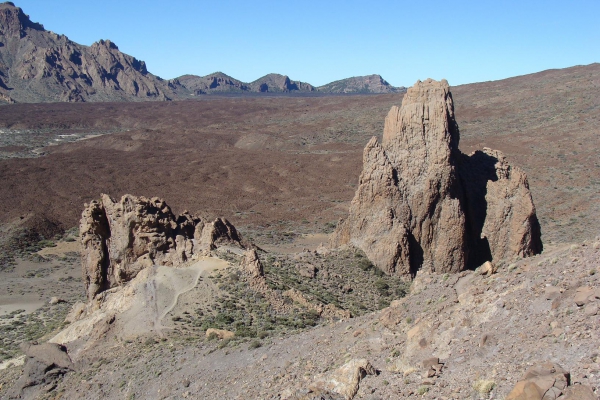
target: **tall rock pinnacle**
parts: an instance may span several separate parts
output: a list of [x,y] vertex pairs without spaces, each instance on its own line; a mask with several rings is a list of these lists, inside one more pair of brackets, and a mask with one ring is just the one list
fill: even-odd
[[415,84],[406,94],[400,108],[393,106],[386,118],[382,144],[373,137],[364,149],[363,168],[355,196],[351,204],[348,218],[341,223],[332,240],[334,245],[351,244],[363,250],[372,262],[386,273],[413,276],[420,270],[443,273],[459,271],[492,259],[496,260],[535,254],[542,250],[539,227],[525,174],[518,168],[511,167],[500,152],[487,149],[467,157],[458,150],[459,130],[455,120],[452,98],[447,81],[426,80]]

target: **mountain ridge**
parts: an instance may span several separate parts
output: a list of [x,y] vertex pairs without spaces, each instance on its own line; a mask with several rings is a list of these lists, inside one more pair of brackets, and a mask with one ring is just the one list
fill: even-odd
[[[120,51],[117,45],[110,40],[100,40],[89,46],[76,43],[64,35],[45,30],[42,24],[31,21],[29,16],[11,2],[0,3],[0,103],[73,102],[138,101],[156,100],[161,101],[188,99],[198,95],[211,94],[280,93],[316,93],[331,94],[346,93],[333,89],[321,90],[308,83],[290,79],[287,75],[271,73],[247,84],[220,71],[204,76],[187,74],[167,81],[149,72],[145,62]],[[381,85],[375,85],[371,91],[368,77],[356,77],[351,79],[364,81],[361,90],[353,93],[393,93],[396,88],[385,91]]]
[[64,101],[68,102],[124,100],[128,101],[143,100],[170,100],[177,96],[172,83],[152,74],[147,70],[145,62],[119,51],[118,46],[110,40],[100,40],[89,46],[84,46],[72,41],[68,37],[45,30],[41,24],[32,22],[22,9],[11,3],[1,3],[0,8],[0,87],[0,95],[5,102],[41,102]]

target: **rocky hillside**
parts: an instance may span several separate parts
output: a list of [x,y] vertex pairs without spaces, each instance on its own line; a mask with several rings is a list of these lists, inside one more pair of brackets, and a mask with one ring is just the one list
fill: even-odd
[[190,94],[197,95],[222,92],[229,93],[240,93],[251,90],[247,84],[220,72],[216,72],[205,76],[187,75],[183,75],[175,80],[188,90]]
[[176,97],[174,84],[149,73],[144,62],[119,51],[118,46],[109,40],[101,40],[88,47],[75,43],[64,36],[45,30],[41,24],[32,22],[22,10],[10,2],[0,4],[0,98],[5,102],[46,102],[65,101],[70,102],[93,101],[117,101],[168,100]]
[[353,77],[332,82],[328,84],[318,87],[317,90],[321,92],[330,93],[359,94],[363,94],[400,93],[405,91],[406,87],[395,87],[391,85],[379,75],[373,74],[373,75]]
[[288,77],[289,76],[271,73],[264,76],[250,83],[251,90],[258,92],[289,92],[293,91],[304,92],[310,92],[315,91],[315,88],[311,85],[307,83],[298,81],[293,81]]

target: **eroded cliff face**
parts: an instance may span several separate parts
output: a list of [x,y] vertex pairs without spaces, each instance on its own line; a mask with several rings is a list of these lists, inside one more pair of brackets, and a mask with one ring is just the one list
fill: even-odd
[[351,244],[363,250],[374,264],[387,273],[414,276],[420,269],[441,273],[457,272],[466,268],[475,267],[486,261],[521,257],[539,253],[542,248],[539,225],[525,174],[520,169],[510,166],[501,152],[488,149],[467,156],[459,152],[459,130],[455,120],[453,103],[448,82],[428,80],[416,84],[407,91],[400,108],[393,106],[386,118],[382,144],[375,137],[364,147],[363,168],[355,196],[351,204],[348,218],[341,223],[332,240],[334,245]]
[[93,201],[85,207],[80,223],[80,236],[82,248],[82,259],[83,275],[89,299],[104,291],[132,280],[142,269],[155,265],[177,266],[186,262],[195,254],[205,253],[221,245],[232,245],[242,248],[240,236],[234,226],[221,217],[211,222],[185,212],[178,216],[174,215],[169,207],[162,199],[156,198],[151,199],[126,195],[117,201],[104,194],[99,201]]

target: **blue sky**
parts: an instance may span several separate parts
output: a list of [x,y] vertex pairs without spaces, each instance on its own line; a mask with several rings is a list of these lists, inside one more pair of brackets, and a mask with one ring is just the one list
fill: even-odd
[[453,85],[499,79],[548,69],[600,62],[600,0],[542,1],[492,1],[488,0],[470,1],[376,1],[331,0],[311,1],[265,1],[101,0],[13,0],[34,21],[81,44],[89,45],[100,39],[111,39],[122,51],[145,61],[151,72],[167,79],[186,74],[205,75],[219,70],[247,83],[271,72],[286,74],[291,78],[319,85],[352,76],[378,73],[395,86],[410,86],[418,79],[445,78]]

